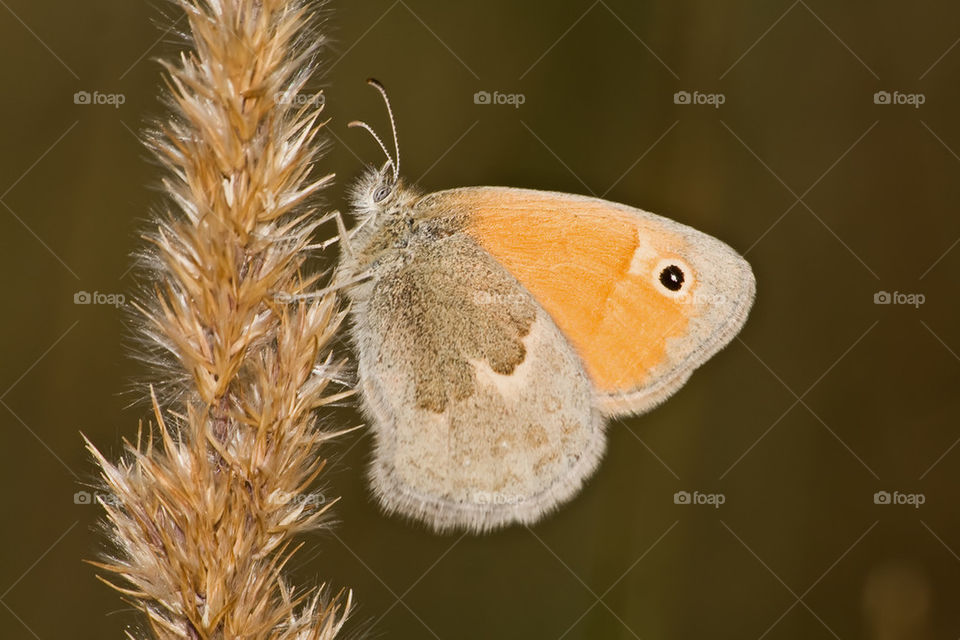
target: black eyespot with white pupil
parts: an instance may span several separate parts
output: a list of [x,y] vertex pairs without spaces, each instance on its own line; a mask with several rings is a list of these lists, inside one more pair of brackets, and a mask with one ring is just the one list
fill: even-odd
[[387,185],[381,185],[374,191],[373,196],[373,201],[377,203],[381,202],[387,198],[391,192],[391,187]]
[[676,265],[669,265],[662,270],[659,277],[660,283],[667,289],[674,292],[679,291],[683,286],[685,278],[683,270]]

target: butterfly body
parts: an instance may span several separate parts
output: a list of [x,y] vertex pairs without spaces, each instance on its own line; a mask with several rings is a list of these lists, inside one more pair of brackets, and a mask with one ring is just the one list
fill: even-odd
[[742,326],[754,295],[754,280],[748,264],[726,245],[702,233],[656,215],[597,199],[558,193],[496,187],[470,187],[421,195],[385,171],[369,171],[354,190],[353,211],[359,221],[341,258],[337,277],[343,281],[364,280],[346,290],[351,303],[351,335],[357,355],[359,388],[375,439],[370,475],[373,491],[384,508],[426,523],[436,530],[459,529],[486,531],[514,523],[532,524],[576,494],[597,466],[605,446],[605,420],[611,416],[640,413],[655,406],[682,385],[696,367],[725,345]]

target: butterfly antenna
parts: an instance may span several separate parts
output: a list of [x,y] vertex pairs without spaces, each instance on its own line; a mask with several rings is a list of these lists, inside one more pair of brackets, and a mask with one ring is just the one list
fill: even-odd
[[398,135],[395,118],[392,109],[387,92],[380,82],[373,78],[368,78],[367,83],[375,88],[382,95],[390,119],[392,132],[394,141],[395,153],[394,172],[395,180],[399,177],[400,163],[400,159],[398,139]]
[[378,135],[371,126],[364,122],[360,121],[350,121],[347,126],[351,128],[359,127],[364,129],[370,133],[376,141],[387,158],[387,162],[393,168],[394,182],[395,182],[398,175],[395,166],[394,161],[386,146]]

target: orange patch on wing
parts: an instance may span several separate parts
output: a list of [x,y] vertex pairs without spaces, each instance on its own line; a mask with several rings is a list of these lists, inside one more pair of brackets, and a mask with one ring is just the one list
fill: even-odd
[[[456,198],[471,211],[469,233],[535,296],[577,350],[598,393],[621,393],[641,388],[648,382],[652,370],[667,360],[667,339],[686,334],[689,305],[683,305],[654,290],[649,269],[630,272],[640,243],[637,232],[649,231],[655,240],[656,231],[644,220],[605,204],[549,194],[535,194],[499,189],[477,189],[469,195],[461,192]],[[640,262],[652,269],[658,257],[654,256]]]

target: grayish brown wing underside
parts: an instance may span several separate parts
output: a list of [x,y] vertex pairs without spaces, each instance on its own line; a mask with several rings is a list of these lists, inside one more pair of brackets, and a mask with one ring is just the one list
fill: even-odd
[[550,318],[517,281],[469,237],[457,234],[412,248],[411,259],[381,271],[368,298],[354,309],[354,336],[358,346],[361,392],[375,432],[375,451],[370,473],[374,490],[384,507],[430,524],[434,529],[466,528],[480,532],[514,522],[531,523],[574,494],[596,466],[604,446],[602,417],[594,406],[591,385],[576,354]]

